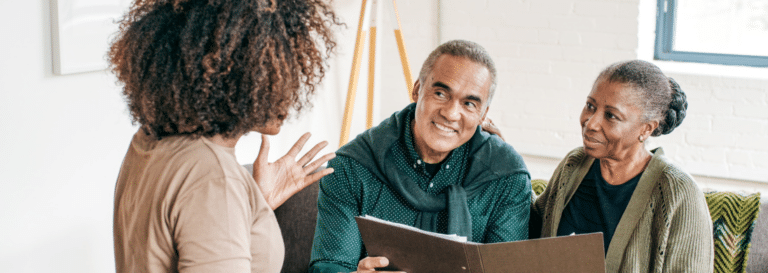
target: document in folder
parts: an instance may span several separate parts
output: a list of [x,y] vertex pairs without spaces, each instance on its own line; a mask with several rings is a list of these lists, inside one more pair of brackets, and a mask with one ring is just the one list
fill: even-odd
[[586,273],[605,272],[603,239],[601,233],[586,234],[500,243],[482,244],[467,242],[459,237],[430,232],[368,216],[355,217],[364,243],[369,256],[383,256],[388,258],[390,266],[383,270],[398,270],[410,273],[433,272],[562,272]]

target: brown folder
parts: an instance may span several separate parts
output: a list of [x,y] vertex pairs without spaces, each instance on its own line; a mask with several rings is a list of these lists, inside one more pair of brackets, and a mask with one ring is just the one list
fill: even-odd
[[457,241],[444,235],[403,226],[371,217],[355,217],[364,243],[369,256],[380,256],[387,257],[391,265],[384,270],[398,270],[410,273],[433,272],[564,272],[586,273],[605,272],[604,253],[602,233],[596,233],[500,243],[484,244]]

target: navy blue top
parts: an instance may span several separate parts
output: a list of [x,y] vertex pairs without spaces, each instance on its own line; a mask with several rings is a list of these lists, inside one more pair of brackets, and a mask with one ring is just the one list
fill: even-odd
[[595,160],[593,164],[564,210],[559,225],[557,233],[558,236],[599,232],[603,232],[605,253],[607,253],[610,242],[617,226],[627,206],[641,176],[642,172],[625,183],[618,185],[611,185],[604,180],[601,174],[599,160]]

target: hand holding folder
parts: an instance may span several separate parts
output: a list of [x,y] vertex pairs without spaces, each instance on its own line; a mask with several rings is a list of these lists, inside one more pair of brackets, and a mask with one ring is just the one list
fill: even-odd
[[366,216],[364,217],[355,217],[364,243],[369,256],[381,256],[389,259],[389,266],[382,270],[397,270],[411,273],[430,272],[577,272],[605,272],[604,255],[602,234],[598,233],[489,244],[481,244],[458,240],[447,235],[422,230],[378,219],[374,217]]

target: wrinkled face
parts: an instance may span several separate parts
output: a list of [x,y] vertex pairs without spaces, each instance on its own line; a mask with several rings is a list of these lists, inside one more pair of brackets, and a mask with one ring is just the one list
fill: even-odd
[[485,66],[465,58],[444,54],[437,59],[431,72],[425,78],[423,83],[419,80],[414,84],[413,99],[417,102],[413,127],[415,145],[421,157],[431,163],[429,158],[436,156],[438,160],[442,160],[449,152],[467,142],[474,134],[476,129],[484,118],[487,111],[488,92],[491,84],[491,76],[489,71]]
[[643,111],[635,103],[636,96],[628,84],[602,81],[595,85],[588,97],[580,117],[582,132],[583,143],[586,153],[590,156],[596,158],[622,158],[629,153],[643,146],[639,139],[640,135],[646,140],[650,135],[652,124],[643,120]]

